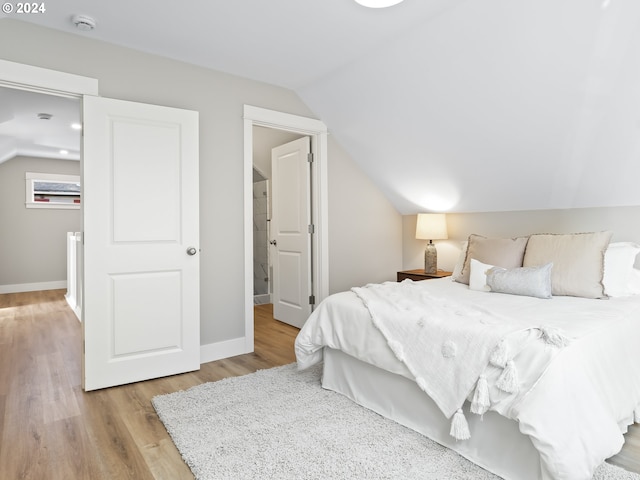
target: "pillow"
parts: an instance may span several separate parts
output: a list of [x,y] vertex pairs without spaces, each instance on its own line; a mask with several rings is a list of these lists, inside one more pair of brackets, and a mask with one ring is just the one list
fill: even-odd
[[640,294],[640,270],[634,268],[631,272],[629,280],[629,295],[636,295]]
[[538,266],[553,262],[553,270],[551,274],[552,294],[590,298],[606,298],[602,281],[604,272],[604,255],[613,232],[606,231],[602,232],[569,234],[540,234],[532,235],[529,239],[523,261],[523,267]]
[[471,259],[470,264],[470,268],[469,287],[471,290],[484,291],[491,291],[487,285],[487,271],[495,267],[493,265],[485,264],[475,259]]
[[467,252],[468,245],[468,241],[464,241],[462,244],[462,248],[457,261],[455,265],[451,276],[453,281],[457,281],[461,274],[466,256]]
[[472,258],[484,263],[506,268],[521,267],[524,253],[527,243],[529,237],[507,238],[489,238],[473,234],[469,236],[467,252],[464,265],[460,276],[456,281],[469,285],[470,267],[470,261]]
[[637,254],[640,252],[640,245],[630,242],[610,243],[604,255],[604,270],[603,281],[605,294],[612,297],[630,296],[632,292],[630,285],[632,272]]
[[545,265],[536,267],[519,267],[511,269],[507,269],[495,267],[488,270],[486,276],[486,283],[489,291],[517,295],[521,295],[547,299],[552,298],[551,277],[552,268],[553,264],[549,263]]

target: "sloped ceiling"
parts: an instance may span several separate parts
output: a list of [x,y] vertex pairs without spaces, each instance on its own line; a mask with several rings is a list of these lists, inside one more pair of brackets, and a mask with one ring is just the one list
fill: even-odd
[[[636,0],[409,0],[389,9],[365,9],[351,0],[218,0],[183,2],[164,0],[114,1],[82,0],[47,2],[47,14],[19,18],[24,20],[166,56],[293,89],[328,126],[332,134],[403,215],[423,211],[490,211],[631,205],[640,205],[640,3]],[[94,15],[99,27],[90,33],[74,31],[69,18],[74,12]]]

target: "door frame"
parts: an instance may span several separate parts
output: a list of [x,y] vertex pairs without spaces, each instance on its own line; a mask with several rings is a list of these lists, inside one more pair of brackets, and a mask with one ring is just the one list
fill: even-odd
[[[98,80],[96,79],[15,62],[0,59],[0,87],[13,88],[33,92],[70,98],[80,99],[79,109],[82,110],[82,99],[84,95],[98,96]],[[83,313],[80,309],[73,308],[80,321],[82,321]],[[81,154],[80,163],[80,168],[82,171],[83,158]],[[81,225],[79,230],[83,231],[85,227]],[[81,203],[81,212],[83,207]]]
[[315,288],[316,305],[329,295],[328,243],[328,199],[327,178],[328,144],[327,139],[328,133],[326,125],[319,120],[244,104],[243,118],[244,122],[244,247],[245,308],[245,351],[252,352],[254,348],[253,259],[253,209],[252,186],[253,152],[253,126],[259,126],[301,134],[311,137],[311,150],[313,154],[311,190],[312,213],[315,229],[314,249],[311,253],[312,281]]
[[80,98],[84,95],[98,96],[98,80],[96,79],[19,63],[12,62],[0,59],[0,86],[66,97]]

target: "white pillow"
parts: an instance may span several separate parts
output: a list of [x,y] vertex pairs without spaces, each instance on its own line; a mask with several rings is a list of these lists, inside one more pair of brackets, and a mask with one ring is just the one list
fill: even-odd
[[618,242],[616,243],[610,243],[605,253],[603,282],[605,294],[611,297],[615,297],[628,296],[637,293],[637,289],[632,289],[632,276],[633,268],[637,254],[640,252],[640,245],[630,242]]
[[640,294],[640,270],[633,268],[629,280],[629,295],[636,295]]
[[487,285],[487,271],[494,267],[493,265],[485,264],[477,260],[472,258],[470,261],[469,289],[473,290],[490,292],[490,289]]

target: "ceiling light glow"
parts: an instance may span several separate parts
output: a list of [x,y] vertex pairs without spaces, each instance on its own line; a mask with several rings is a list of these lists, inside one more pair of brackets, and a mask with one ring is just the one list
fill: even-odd
[[73,123],[72,125],[71,123],[71,128],[75,130],[80,130],[82,129],[82,125],[78,123]]
[[384,8],[392,6],[400,3],[404,0],[354,0],[359,4],[365,7],[372,8]]

